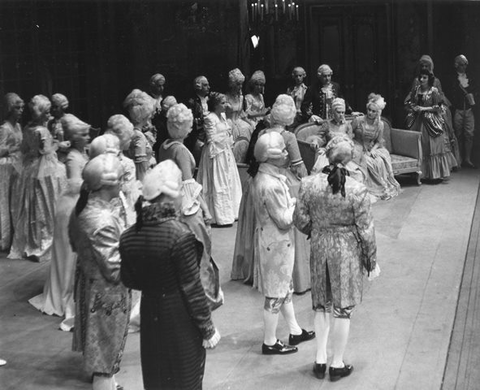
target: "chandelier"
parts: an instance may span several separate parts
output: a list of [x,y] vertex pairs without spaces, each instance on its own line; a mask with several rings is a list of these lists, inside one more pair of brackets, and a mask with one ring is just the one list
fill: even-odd
[[297,22],[299,21],[299,5],[293,0],[258,0],[258,1],[250,3],[249,11],[250,21],[254,24],[266,21],[273,21],[278,22],[279,20]]

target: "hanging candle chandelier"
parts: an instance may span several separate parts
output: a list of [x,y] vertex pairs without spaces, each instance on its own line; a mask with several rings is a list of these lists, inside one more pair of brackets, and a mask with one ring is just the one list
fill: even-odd
[[299,4],[293,0],[259,0],[249,3],[249,12],[250,20],[253,24],[265,21],[288,21],[299,22]]

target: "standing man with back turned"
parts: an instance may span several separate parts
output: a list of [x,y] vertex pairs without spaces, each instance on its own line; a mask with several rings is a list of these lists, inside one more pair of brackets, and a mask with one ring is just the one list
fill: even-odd
[[457,74],[452,85],[452,90],[449,95],[451,99],[452,105],[455,110],[453,118],[453,124],[459,145],[461,161],[462,166],[470,168],[476,168],[471,159],[474,137],[475,125],[474,116],[472,108],[475,104],[476,86],[473,80],[466,74],[466,70],[469,63],[467,59],[464,55],[459,55],[454,59],[454,64]]

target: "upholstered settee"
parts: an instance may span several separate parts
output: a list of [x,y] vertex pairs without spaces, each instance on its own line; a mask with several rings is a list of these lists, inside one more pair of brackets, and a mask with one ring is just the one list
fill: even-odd
[[[420,139],[421,133],[408,130],[392,128],[388,120],[382,118],[385,124],[384,131],[385,146],[391,155],[392,165],[394,175],[407,174],[412,173],[416,175],[417,184],[421,185],[421,170],[422,152]],[[299,126],[295,131],[300,151],[309,174],[315,162],[315,152],[311,149],[310,144],[306,141],[309,136],[317,134],[320,126],[313,123],[309,123]]]

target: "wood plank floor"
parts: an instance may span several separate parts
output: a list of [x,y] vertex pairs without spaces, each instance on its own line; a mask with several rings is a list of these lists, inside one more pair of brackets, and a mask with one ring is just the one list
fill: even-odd
[[471,228],[464,269],[459,295],[457,310],[452,333],[442,388],[444,390],[478,390],[480,386],[480,373],[478,369],[480,362],[480,241],[480,196],[477,196],[476,206]]

